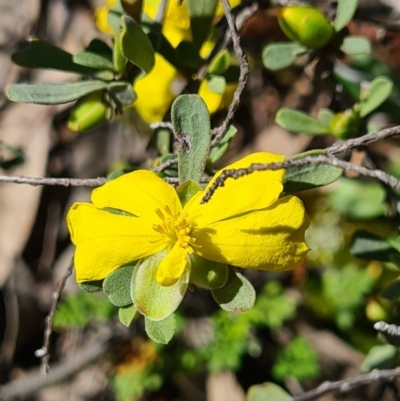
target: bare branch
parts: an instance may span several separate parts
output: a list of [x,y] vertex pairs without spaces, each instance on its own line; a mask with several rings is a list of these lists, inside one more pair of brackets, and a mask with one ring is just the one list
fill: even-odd
[[350,139],[346,141],[342,142],[338,142],[325,149],[328,156],[333,156],[340,153],[347,152],[352,149],[359,147],[363,147],[376,142],[395,136],[400,135],[400,126],[396,126],[390,128],[384,129],[376,133],[371,133],[358,138]]
[[73,262],[71,261],[63,277],[60,281],[56,290],[52,295],[52,304],[48,315],[45,320],[45,328],[44,335],[43,344],[41,348],[35,352],[35,355],[41,358],[41,370],[42,376],[47,377],[49,367],[48,363],[50,358],[49,350],[50,338],[52,331],[53,322],[56,309],[67,280],[72,273],[73,269]]
[[390,335],[395,336],[399,336],[400,338],[400,326],[399,326],[392,324],[387,324],[387,323],[383,321],[380,321],[374,324],[374,329],[381,332],[385,332]]
[[390,381],[399,376],[400,376],[400,368],[396,368],[391,370],[374,370],[369,373],[357,376],[356,377],[335,382],[329,382],[329,381],[322,383],[319,387],[288,399],[286,401],[307,401],[316,399],[328,393],[337,392],[347,392],[355,388],[366,385],[384,381]]
[[373,170],[344,161],[334,157],[321,155],[319,156],[308,156],[297,159],[291,159],[276,163],[264,164],[251,164],[248,168],[224,170],[218,178],[214,182],[208,190],[201,202],[202,203],[208,202],[218,187],[224,186],[225,181],[229,178],[237,179],[244,176],[252,173],[258,171],[285,169],[292,167],[300,167],[308,165],[328,165],[340,168],[343,170],[348,171],[355,172],[364,176],[377,179],[383,182],[395,190],[400,190],[400,181],[395,177],[380,170]]
[[177,159],[170,159],[168,160],[167,160],[163,163],[156,167],[152,169],[153,172],[158,173],[159,173],[174,165],[177,165]]
[[238,60],[240,71],[238,85],[235,91],[233,99],[229,107],[226,118],[220,126],[213,129],[212,132],[213,138],[211,146],[216,146],[223,137],[232,121],[240,103],[242,95],[247,84],[249,71],[249,68],[246,56],[241,47],[240,43],[240,39],[236,28],[235,23],[228,0],[220,0],[222,4],[228,24],[228,30],[232,38],[233,46],[234,51]]
[[173,131],[173,126],[171,122],[155,122],[150,124],[150,128],[154,130],[161,128],[163,128],[167,129],[171,131]]
[[34,177],[14,176],[0,175],[0,182],[20,184],[26,184],[34,186],[46,185],[53,186],[63,186],[67,187],[71,186],[88,187],[95,187],[103,185],[108,180],[104,177],[100,177],[87,179],[69,178],[50,178]]

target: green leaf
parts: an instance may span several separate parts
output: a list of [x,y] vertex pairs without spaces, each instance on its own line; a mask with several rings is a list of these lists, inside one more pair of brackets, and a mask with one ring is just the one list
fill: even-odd
[[132,276],[134,271],[134,265],[127,265],[117,269],[105,278],[103,284],[103,289],[105,293],[108,297],[111,303],[115,305],[120,307],[127,306],[132,304],[131,291],[130,285]]
[[354,234],[350,248],[350,251],[352,255],[362,259],[370,260],[374,260],[386,262],[390,262],[390,254],[398,254],[398,251],[393,247],[385,240],[367,231],[361,230],[357,230]]
[[6,170],[22,164],[25,162],[25,154],[22,148],[18,146],[13,146],[7,145],[1,142],[0,143],[0,169]]
[[127,327],[129,327],[134,319],[137,313],[137,311],[134,305],[132,304],[133,305],[129,305],[122,307],[119,308],[118,315],[120,322]]
[[381,296],[387,299],[396,299],[400,298],[400,280],[395,280],[390,284],[381,292]]
[[192,33],[193,43],[197,49],[200,49],[204,41],[208,36],[210,32],[215,9],[217,4],[217,0],[204,0],[200,1],[196,0],[186,0],[186,5],[189,11],[190,19],[190,24]]
[[81,97],[93,92],[107,88],[107,83],[97,80],[87,80],[78,82],[59,84],[16,84],[6,87],[6,95],[11,101],[23,103],[32,103],[36,104],[49,105],[67,103],[78,99]]
[[73,61],[77,64],[87,67],[100,70],[104,69],[113,71],[114,67],[113,63],[108,58],[98,54],[92,52],[86,51],[78,53],[73,56]]
[[209,289],[217,289],[223,287],[227,283],[229,272],[228,266],[223,263],[214,262],[203,258],[194,254],[190,255],[191,267],[191,271],[190,282],[202,288]]
[[278,357],[276,362],[273,367],[272,372],[273,376],[280,381],[284,381],[286,377],[291,376],[295,377],[297,380],[302,381],[307,379],[318,378],[322,372],[318,362],[318,353],[312,348],[310,346],[306,339],[302,337],[297,337],[290,343],[285,348]]
[[169,286],[161,286],[156,280],[156,275],[158,267],[162,260],[166,255],[168,251],[164,251],[149,257],[140,262],[137,266],[132,277],[132,281],[131,292],[134,303],[138,311],[149,319],[155,321],[161,321],[173,313],[177,308],[181,302],[186,292],[190,276],[190,272],[187,268],[176,284]]
[[238,131],[237,128],[232,125],[231,125],[220,142],[216,146],[211,149],[209,156],[207,160],[207,164],[212,164],[219,160],[225,153],[227,150],[230,142],[235,136]]
[[131,62],[147,73],[152,69],[155,61],[154,50],[151,42],[138,23],[137,23],[131,18],[127,16],[123,16],[121,20],[122,30],[118,38],[120,41],[122,54]]
[[263,49],[262,56],[263,62],[265,67],[273,71],[282,69],[291,65],[300,55],[305,54],[308,50],[307,48],[298,43],[292,43],[273,43],[268,45]]
[[229,51],[225,49],[221,51],[213,58],[207,71],[210,74],[221,75],[226,72],[230,65],[231,57]]
[[329,133],[329,127],[320,121],[316,119],[311,117],[307,114],[298,110],[287,108],[280,108],[276,115],[276,122],[281,126],[289,131],[300,133],[305,133],[311,135],[319,135]]
[[380,344],[372,347],[363,361],[360,367],[360,372],[365,373],[369,372],[375,369],[389,369],[395,367],[395,360],[397,353],[397,349],[394,345],[388,344]]
[[[333,166],[325,165],[306,165],[306,166],[287,168],[284,180],[284,192],[291,193],[315,188],[327,185],[339,179],[342,175],[342,170]],[[311,151],[299,154],[293,157],[293,159],[301,158],[310,155],[324,154],[324,151]]]
[[289,393],[288,393],[275,383],[271,382],[267,382],[265,383],[251,386],[248,391],[247,396],[247,401],[288,401],[291,397]]
[[372,50],[369,40],[362,36],[348,36],[344,38],[343,42],[340,47],[340,50],[349,55],[371,54]]
[[145,328],[146,332],[150,339],[158,343],[167,344],[173,337],[175,333],[176,327],[176,319],[174,314],[170,314],[169,316],[164,319],[159,321],[155,321],[145,318]]
[[206,83],[210,91],[217,94],[222,94],[225,92],[226,86],[226,80],[224,76],[215,75],[207,79]]
[[318,120],[325,126],[329,126],[333,117],[334,117],[334,113],[332,110],[325,108],[321,108],[318,113]]
[[103,280],[99,280],[95,281],[92,281],[80,283],[79,284],[80,289],[88,293],[91,293],[98,292],[102,291]]
[[181,184],[177,189],[177,192],[183,208],[189,200],[198,192],[202,190],[201,189],[200,185],[196,182],[192,180],[190,180]]
[[203,60],[199,54],[198,50],[194,47],[193,43],[186,41],[181,41],[175,49],[175,51],[177,56],[184,65],[192,68],[197,70],[203,62]]
[[206,104],[198,95],[181,95],[172,104],[171,114],[174,132],[176,137],[180,143],[178,151],[178,170],[180,184],[188,180],[200,181],[204,170],[209,152],[211,139],[210,118]]
[[41,40],[34,39],[29,43],[29,47],[25,50],[19,53],[12,54],[12,61],[18,65],[26,68],[41,69],[53,69],[85,75],[92,75],[98,72],[96,69],[85,67],[74,62],[72,54],[69,53],[59,48]]
[[253,307],[256,297],[254,288],[248,280],[241,274],[233,269],[229,269],[229,275],[228,280],[224,287],[211,291],[214,299],[223,310],[231,312],[244,312],[249,310]]
[[130,105],[135,101],[136,97],[135,93],[132,88],[132,85],[128,82],[111,82],[108,87],[108,91],[110,96],[116,103],[118,107],[124,107]]
[[387,77],[381,76],[374,79],[370,84],[365,94],[363,94],[361,98],[360,111],[360,116],[364,117],[379,107],[384,101],[388,99],[393,89],[393,81]]
[[334,28],[336,32],[341,31],[350,22],[354,15],[358,5],[358,0],[339,0],[338,3],[335,20],[334,21]]

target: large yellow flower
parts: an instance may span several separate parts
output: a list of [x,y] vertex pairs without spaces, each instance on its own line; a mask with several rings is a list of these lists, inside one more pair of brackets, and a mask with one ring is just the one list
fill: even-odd
[[[216,191],[209,202],[202,204],[201,200],[209,187],[221,171],[217,173],[205,190],[197,192],[183,207],[174,188],[150,171],[139,170],[120,177],[93,191],[90,203],[76,203],[72,205],[67,217],[71,238],[76,247],[74,261],[78,282],[101,280],[124,264],[166,251],[166,255],[157,268],[156,281],[163,286],[173,285],[190,267],[189,255],[193,254],[212,261],[229,264],[243,268],[280,271],[294,268],[303,261],[308,249],[304,241],[304,235],[309,223],[302,203],[297,197],[282,195],[284,170],[256,172],[236,180],[228,179],[223,186]],[[255,153],[227,167],[228,170],[247,167],[253,163],[268,163],[282,161],[285,157],[268,153]],[[115,210],[124,211],[124,214],[116,214]]]

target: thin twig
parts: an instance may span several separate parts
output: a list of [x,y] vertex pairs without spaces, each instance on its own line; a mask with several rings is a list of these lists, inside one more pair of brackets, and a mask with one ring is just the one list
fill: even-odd
[[84,187],[95,187],[103,185],[107,182],[107,178],[103,177],[91,178],[87,179],[69,178],[52,178],[32,177],[16,176],[0,175],[0,182],[9,183],[22,184],[26,184],[34,186],[46,185],[51,186],[63,186],[67,187],[71,186]]
[[400,336],[400,326],[399,326],[392,324],[387,324],[387,323],[383,321],[380,321],[374,324],[374,329],[381,332],[384,332],[390,335],[395,336]]
[[158,166],[152,169],[153,172],[158,173],[159,173],[174,165],[177,165],[177,159],[171,159],[167,160]]
[[239,77],[238,85],[234,93],[233,99],[230,105],[225,119],[221,125],[212,130],[213,139],[211,143],[212,147],[216,146],[223,137],[232,121],[240,103],[242,95],[246,87],[249,73],[249,68],[246,56],[241,47],[240,42],[240,38],[237,31],[234,20],[228,0],[220,0],[223,7],[228,24],[228,29],[231,35],[235,54],[238,60],[240,72]]
[[46,377],[48,373],[49,367],[48,363],[50,358],[49,350],[50,338],[52,331],[53,322],[57,306],[64,288],[67,280],[72,273],[73,269],[73,262],[71,261],[63,277],[60,281],[56,290],[52,295],[52,304],[48,315],[45,320],[45,327],[44,334],[43,343],[42,347],[35,352],[36,356],[41,358],[41,370],[42,376]]
[[167,129],[171,131],[173,131],[173,126],[171,122],[155,122],[150,124],[150,128],[154,130],[161,128],[163,128]]
[[400,126],[394,126],[380,131],[376,133],[372,133],[356,138],[352,139],[342,142],[338,142],[327,148],[326,149],[326,154],[330,156],[336,155],[340,153],[347,152],[352,149],[359,147],[364,147],[370,144],[395,136],[400,135]]
[[378,179],[396,190],[400,190],[400,181],[395,177],[380,170],[373,170],[344,161],[334,157],[321,155],[319,156],[308,156],[297,159],[291,159],[281,162],[265,164],[251,164],[248,168],[224,170],[211,186],[200,203],[205,203],[209,201],[218,187],[224,186],[225,181],[229,178],[237,179],[244,176],[252,173],[258,171],[285,169],[292,167],[299,167],[311,165],[328,165],[336,167],[346,171],[355,172],[364,176]]
[[288,399],[285,401],[307,401],[316,399],[328,393],[337,392],[348,392],[353,389],[358,387],[383,381],[390,381],[399,376],[400,376],[400,368],[396,368],[389,370],[374,370],[369,373],[357,376],[350,379],[346,379],[335,382],[329,382],[329,381],[322,383],[319,387]]

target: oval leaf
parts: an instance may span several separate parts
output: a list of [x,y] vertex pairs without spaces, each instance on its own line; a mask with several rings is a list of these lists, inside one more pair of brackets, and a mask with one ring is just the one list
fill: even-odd
[[354,15],[358,5],[358,0],[339,0],[337,8],[336,15],[334,22],[334,28],[337,33],[344,28],[350,22]]
[[224,287],[211,291],[214,299],[222,309],[231,312],[244,312],[250,310],[254,304],[256,296],[254,288],[248,280],[241,274],[233,269],[229,269],[229,273],[228,280]]
[[222,287],[226,285],[228,279],[229,271],[228,267],[225,263],[220,263],[208,260],[194,254],[190,255],[191,265],[191,271],[190,282],[194,284],[199,287],[207,289],[217,289]]
[[123,16],[121,20],[122,30],[117,40],[120,40],[121,47],[121,51],[124,57],[147,73],[152,69],[155,61],[154,50],[151,41],[144,32],[139,24],[136,23],[133,19],[128,16]]
[[132,305],[134,304],[119,308],[118,315],[120,321],[124,326],[129,327],[134,319],[137,313],[137,311],[134,305]]
[[138,311],[149,319],[155,321],[161,321],[173,313],[177,308],[181,302],[186,292],[189,281],[190,273],[188,268],[177,282],[171,286],[161,286],[156,280],[156,275],[158,267],[161,261],[168,251],[164,251],[143,260],[137,266],[132,277],[131,296]]
[[369,40],[364,37],[360,36],[348,36],[345,37],[341,46],[340,45],[340,50],[347,54],[351,55],[370,54],[372,50]]
[[206,104],[198,95],[181,95],[176,99],[172,105],[171,114],[174,132],[180,143],[178,151],[178,171],[180,184],[188,180],[200,181],[204,170],[209,152],[211,139],[210,118]]
[[74,62],[72,54],[65,51],[44,41],[34,39],[30,42],[28,48],[22,52],[13,54],[12,57],[13,62],[20,66],[27,68],[39,69],[52,69],[86,75],[91,75],[97,73],[97,70],[80,65]]
[[291,396],[279,386],[277,384],[270,382],[266,382],[266,383],[258,385],[251,386],[248,391],[247,396],[247,401],[287,401],[291,399]]
[[390,95],[393,89],[393,81],[387,77],[381,76],[376,78],[371,82],[369,87],[364,96],[362,96],[360,108],[360,116],[364,117],[379,107]]
[[307,52],[308,49],[300,44],[296,43],[272,43],[265,47],[262,53],[262,57],[264,65],[267,68],[274,71],[290,66],[299,56]]
[[8,86],[5,91],[7,96],[11,101],[23,103],[30,103],[47,105],[67,103],[78,99],[81,97],[93,92],[107,88],[107,84],[104,82],[96,80],[90,80],[71,83],[57,84],[16,84]]
[[78,53],[73,56],[73,61],[77,64],[87,67],[100,70],[104,69],[113,71],[114,67],[112,61],[102,55],[88,51],[84,51],[79,53]]
[[175,333],[176,327],[176,319],[174,314],[170,314],[167,318],[159,321],[153,321],[145,317],[145,328],[146,332],[150,339],[158,343],[167,344],[173,337]]
[[121,307],[126,306],[132,304],[131,291],[130,284],[134,269],[134,265],[128,265],[119,268],[112,273],[104,279],[103,284],[103,291],[108,297],[111,303],[117,306]]
[[116,103],[120,107],[124,107],[130,105],[135,101],[136,97],[135,93],[132,88],[131,84],[127,82],[114,82],[109,84],[108,88],[108,92],[110,96]]
[[300,133],[306,133],[312,135],[317,135],[329,133],[329,127],[325,125],[318,120],[311,117],[305,113],[300,111],[287,108],[281,108],[278,112],[276,116],[276,122],[281,126],[289,131]]
[[397,349],[394,345],[388,344],[380,344],[372,347],[363,361],[360,367],[361,373],[366,373],[371,371],[374,369],[388,369],[394,367],[395,359],[397,353]]

